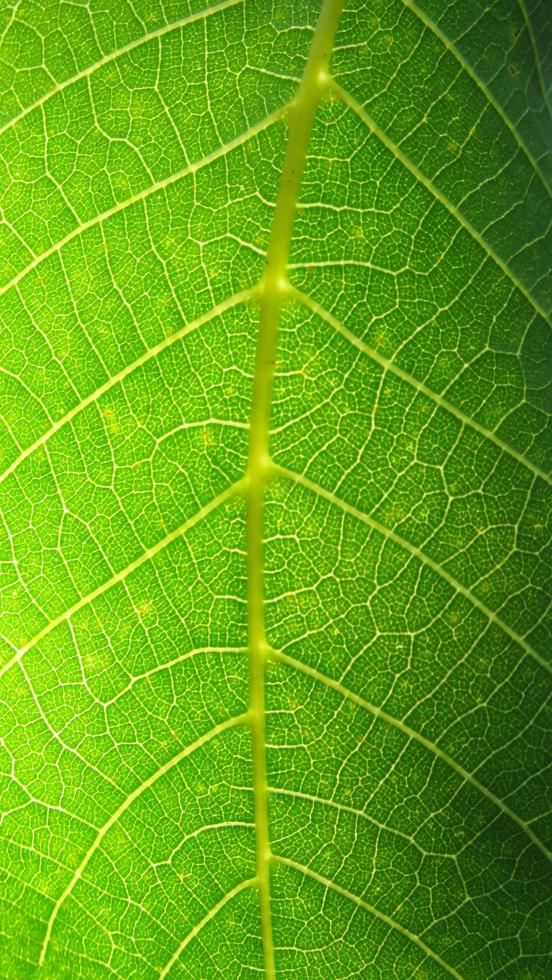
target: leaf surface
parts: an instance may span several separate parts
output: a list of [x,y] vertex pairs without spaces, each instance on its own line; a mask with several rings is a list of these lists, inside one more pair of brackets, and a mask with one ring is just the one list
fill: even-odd
[[206,9],[202,0],[72,4],[25,0],[0,10],[0,219],[0,976],[7,980],[114,977],[273,978],[543,978],[550,976],[549,672],[552,646],[550,608],[552,130],[550,18],[545,0],[427,0],[323,1],[226,0]]

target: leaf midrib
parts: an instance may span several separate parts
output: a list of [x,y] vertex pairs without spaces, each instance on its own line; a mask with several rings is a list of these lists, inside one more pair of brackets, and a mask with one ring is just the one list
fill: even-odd
[[269,878],[271,854],[269,837],[265,737],[265,675],[269,648],[266,638],[264,612],[264,500],[266,487],[271,471],[269,448],[270,419],[279,321],[282,307],[292,294],[287,277],[290,248],[295,214],[311,131],[317,107],[327,87],[329,61],[343,0],[324,0],[297,95],[291,106],[287,147],[271,227],[264,274],[259,285],[260,318],[255,361],[250,421],[250,434],[246,474],[247,534],[247,586],[250,711],[252,738],[257,885],[259,893],[264,969],[267,980],[275,978],[275,967]]

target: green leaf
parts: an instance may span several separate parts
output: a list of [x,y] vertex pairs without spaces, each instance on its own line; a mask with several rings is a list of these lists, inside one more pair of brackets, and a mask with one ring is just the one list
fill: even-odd
[[99,978],[429,978],[546,978],[551,976],[549,770],[550,580],[552,217],[552,67],[547,0],[346,0],[225,0],[205,10],[203,0],[122,0],[116,3],[21,0],[0,8],[0,515],[0,972],[1,980]]

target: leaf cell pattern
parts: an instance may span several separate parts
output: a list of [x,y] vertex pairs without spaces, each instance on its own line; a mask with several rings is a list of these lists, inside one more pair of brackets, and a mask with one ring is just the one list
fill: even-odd
[[124,0],[116,3],[19,0],[0,9],[0,975],[7,980],[97,978],[440,978],[540,980],[550,976],[550,583],[552,220],[552,48],[547,0],[345,0],[221,0]]

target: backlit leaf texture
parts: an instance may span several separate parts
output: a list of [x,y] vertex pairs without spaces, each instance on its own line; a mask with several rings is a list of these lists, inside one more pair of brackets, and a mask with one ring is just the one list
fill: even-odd
[[230,0],[206,8],[204,0],[4,0],[0,5],[0,972],[1,980],[139,978],[483,980],[550,978],[550,594],[552,214],[552,26],[549,0],[350,0]]

